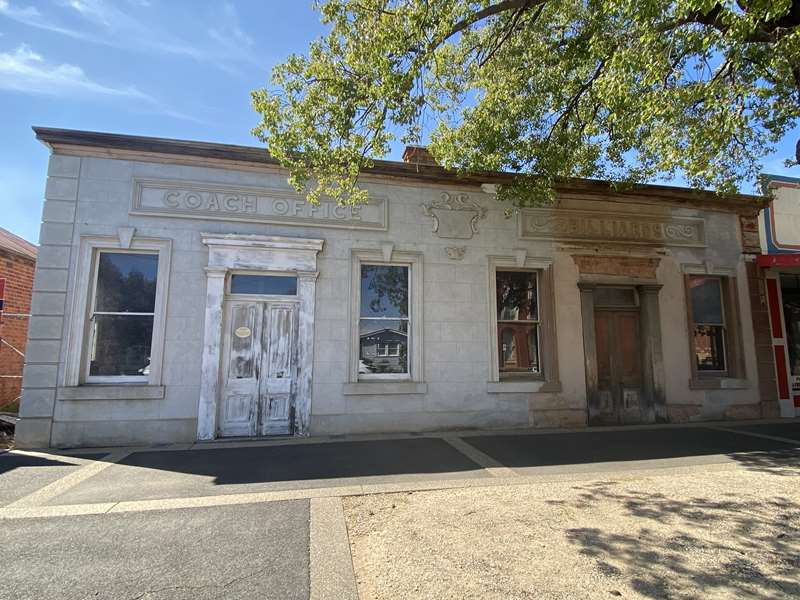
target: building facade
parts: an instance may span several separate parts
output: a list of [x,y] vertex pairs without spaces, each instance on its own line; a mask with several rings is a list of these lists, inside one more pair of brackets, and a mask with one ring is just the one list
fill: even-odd
[[19,405],[28,328],[30,307],[37,253],[36,246],[0,227],[0,412],[16,412]]
[[740,222],[756,217],[763,200],[750,196],[729,197],[650,185],[620,193],[601,181],[574,181],[557,188],[555,206],[509,213],[492,192],[513,175],[493,173],[461,176],[422,162],[379,161],[361,177],[370,194],[370,204],[351,208],[324,201],[314,207],[286,186],[286,174],[259,148],[39,128],[36,136],[52,150],[33,303],[33,322],[17,438],[22,446],[74,446],[185,442],[223,437],[425,431],[467,428],[563,427],[761,417],[773,401],[758,374],[767,370],[756,361],[753,307],[762,299],[751,268],[759,247],[748,247]]
[[759,214],[758,224],[761,243],[762,255],[758,257],[758,264],[764,273],[769,312],[769,334],[773,354],[780,413],[782,417],[800,416],[800,179],[778,176],[766,176],[764,183],[770,195],[769,205]]

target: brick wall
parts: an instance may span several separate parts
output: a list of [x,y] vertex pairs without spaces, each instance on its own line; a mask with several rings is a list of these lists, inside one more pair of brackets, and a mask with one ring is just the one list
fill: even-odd
[[[28,327],[28,318],[9,316],[8,313],[29,314],[35,265],[35,260],[0,249],[0,278],[6,278],[4,315],[0,330],[0,337],[7,342],[24,353]],[[15,411],[21,388],[21,378],[0,377],[0,411]],[[0,375],[22,376],[24,359],[2,342],[0,346]]]

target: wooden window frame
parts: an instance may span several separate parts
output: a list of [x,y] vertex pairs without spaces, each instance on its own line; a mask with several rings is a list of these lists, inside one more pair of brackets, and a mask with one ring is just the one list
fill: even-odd
[[[155,320],[157,307],[154,300],[153,312],[141,313],[108,312],[96,310],[97,294],[100,260],[101,254],[133,254],[159,257],[159,252],[152,250],[98,248],[94,253],[92,269],[92,275],[89,292],[87,322],[85,338],[85,354],[82,365],[82,379],[86,384],[148,383],[149,375],[91,375],[91,358],[96,340],[91,325],[93,318],[97,315],[126,316],[150,316],[153,320],[153,333],[151,337],[151,364],[153,351],[152,346],[155,335]],[[158,287],[158,279],[155,286]]]
[[[746,378],[742,339],[738,292],[738,278],[732,274],[716,272],[705,272],[688,270],[684,275],[684,287],[686,307],[690,369],[691,377],[689,387],[693,389],[714,389],[728,387],[742,387]],[[721,371],[705,370],[698,369],[697,365],[694,333],[696,324],[694,320],[690,288],[690,280],[694,277],[702,277],[719,280],[722,304],[723,322],[723,345],[725,369]],[[736,385],[737,380],[742,385]]]
[[[170,239],[140,237],[134,236],[126,245],[120,238],[112,236],[81,236],[76,278],[72,293],[72,319],[66,336],[67,342],[63,387],[74,387],[82,385],[161,385],[169,283],[172,243]],[[89,330],[92,305],[94,296],[100,252],[124,252],[158,254],[158,264],[151,347],[150,373],[146,376],[98,376],[88,377],[88,360],[91,338]]]
[[[489,370],[490,378],[487,384],[487,392],[492,393],[556,392],[561,390],[558,367],[553,267],[553,259],[530,257],[524,251],[515,256],[488,256],[488,298]],[[499,365],[498,320],[496,290],[496,281],[497,271],[514,271],[537,272],[538,312],[539,372],[500,372]]]
[[[423,350],[423,262],[422,253],[414,252],[396,251],[392,246],[388,252],[384,249],[352,249],[351,255],[350,323],[349,380],[344,391],[349,394],[357,394],[359,385],[367,390],[371,384],[385,384],[390,387],[380,387],[382,393],[399,393],[406,390],[403,384],[423,382],[424,373]],[[361,265],[400,266],[409,267],[409,295],[408,320],[409,324],[408,365],[408,373],[388,374],[374,373],[370,374],[358,373],[360,344],[359,327],[361,318],[360,311]],[[401,386],[393,390],[392,385]]]

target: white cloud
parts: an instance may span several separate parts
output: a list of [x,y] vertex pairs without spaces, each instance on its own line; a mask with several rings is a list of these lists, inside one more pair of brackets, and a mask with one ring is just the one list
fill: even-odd
[[118,87],[97,82],[88,77],[80,66],[64,63],[60,64],[50,63],[24,43],[11,52],[0,52],[0,89],[33,95],[55,96],[64,98],[91,99],[97,100],[113,98],[133,101],[147,112],[153,112],[180,119],[198,121],[195,118],[173,110],[155,98],[131,86]]
[[41,56],[23,44],[11,52],[0,53],[0,89],[4,89],[41,95],[96,96],[110,96],[125,97],[152,102],[152,98],[133,87],[118,88],[101,84],[90,79],[78,65],[49,63]]
[[9,0],[0,0],[0,14],[25,25],[57,33],[87,42],[139,52],[164,53],[187,57],[199,62],[210,63],[229,71],[233,63],[256,63],[250,51],[254,42],[241,26],[235,7],[227,2],[216,6],[215,13],[208,18],[214,23],[210,28],[207,23],[182,23],[181,30],[199,32],[203,38],[191,40],[180,38],[160,25],[165,21],[162,15],[150,11],[150,3],[146,0],[129,0],[130,12],[125,10],[125,5],[99,0],[60,0],[63,16],[68,18],[71,24],[65,25],[65,19],[45,15],[33,6],[20,7],[11,4]]

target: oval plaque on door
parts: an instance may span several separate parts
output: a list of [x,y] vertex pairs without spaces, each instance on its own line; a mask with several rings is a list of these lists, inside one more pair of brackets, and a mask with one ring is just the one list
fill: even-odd
[[252,332],[250,328],[245,326],[244,326],[236,328],[234,332],[234,333],[237,337],[242,338],[246,338],[250,336]]

